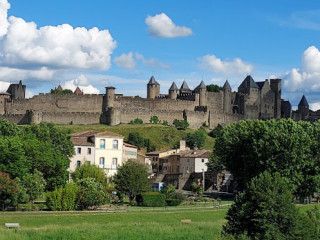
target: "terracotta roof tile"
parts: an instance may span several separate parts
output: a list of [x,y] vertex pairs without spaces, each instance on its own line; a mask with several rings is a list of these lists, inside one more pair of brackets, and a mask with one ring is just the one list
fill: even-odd
[[74,145],[77,146],[94,146],[94,143],[89,141],[87,140],[89,140],[88,137],[73,137],[71,138]]

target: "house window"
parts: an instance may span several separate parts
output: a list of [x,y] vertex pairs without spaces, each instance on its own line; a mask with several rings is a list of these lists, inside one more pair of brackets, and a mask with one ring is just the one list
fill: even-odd
[[87,154],[90,155],[91,155],[91,148],[88,148],[87,150]]
[[76,166],[79,167],[81,166],[81,161],[78,160]]
[[118,140],[113,140],[113,149],[118,149]]
[[204,163],[204,159],[202,159],[202,163]]
[[100,166],[101,165],[104,165],[104,161],[105,161],[104,157],[101,157],[99,161]]
[[105,146],[105,141],[106,140],[102,139],[100,141],[100,148],[103,148],[104,150]]
[[77,154],[81,154],[81,148],[77,148]]
[[117,165],[117,158],[112,158],[112,165]]

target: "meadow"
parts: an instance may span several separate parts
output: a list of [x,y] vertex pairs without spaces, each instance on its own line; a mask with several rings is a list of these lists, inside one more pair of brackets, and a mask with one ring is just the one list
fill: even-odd
[[[23,239],[82,239],[142,239],[146,240],[167,239],[204,239],[218,239],[223,225],[225,221],[224,219],[227,209],[223,208],[221,209],[186,212],[154,212],[132,213],[116,213],[78,212],[70,213],[54,212],[42,214],[41,212],[35,213],[0,213],[0,240]],[[16,222],[20,223],[20,229],[6,229],[4,225],[7,222]],[[181,219],[191,219],[191,223],[181,223]]]

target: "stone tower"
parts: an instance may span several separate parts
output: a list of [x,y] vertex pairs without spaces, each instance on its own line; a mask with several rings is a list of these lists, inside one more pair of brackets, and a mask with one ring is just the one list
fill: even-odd
[[207,104],[206,98],[207,96],[206,97],[207,93],[206,95],[207,91],[206,86],[202,80],[199,86],[199,96],[200,94],[199,101],[199,106],[206,106]]
[[160,84],[155,80],[154,76],[152,76],[149,81],[147,85],[147,98],[150,99],[154,99],[158,96],[160,95]]
[[106,87],[105,105],[108,110],[108,108],[112,108],[114,107],[115,95],[115,90],[116,88],[111,86],[110,87]]
[[222,89],[223,91],[223,112],[226,113],[231,113],[231,92],[232,90],[230,85],[228,81],[227,79]]
[[281,79],[270,79],[270,86],[274,93],[275,93],[274,108],[274,118],[276,119],[280,119],[281,117]]
[[23,85],[21,80],[20,79],[19,84],[10,84],[10,85],[7,91],[11,96],[11,99],[25,99],[25,97],[26,85]]
[[184,80],[180,88],[180,94],[188,94],[192,93],[191,89],[190,89],[185,80]]
[[303,95],[300,102],[298,106],[298,110],[300,117],[301,115],[301,120],[307,120],[309,116],[309,106],[307,101],[304,95]]
[[169,95],[170,99],[176,100],[177,98],[178,93],[179,91],[177,85],[176,86],[175,82],[173,82],[169,90]]

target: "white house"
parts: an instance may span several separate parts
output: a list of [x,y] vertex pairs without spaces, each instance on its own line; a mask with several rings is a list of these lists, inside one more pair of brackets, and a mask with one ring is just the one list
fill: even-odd
[[75,154],[71,159],[69,170],[71,172],[75,170],[77,166],[81,166],[83,164],[94,164],[98,166],[104,170],[108,176],[113,176],[117,171],[117,167],[123,164],[123,149],[124,141],[123,143],[124,136],[115,133],[109,132],[87,131],[85,132],[76,133],[72,135],[72,140],[74,144]]

